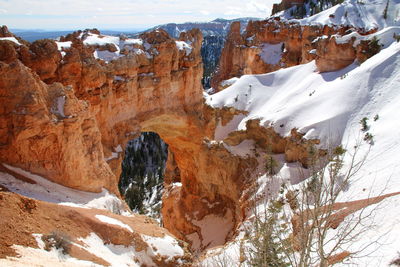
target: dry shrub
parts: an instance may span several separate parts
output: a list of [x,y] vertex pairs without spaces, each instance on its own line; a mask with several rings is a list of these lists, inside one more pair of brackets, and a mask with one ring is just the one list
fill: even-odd
[[50,233],[51,234],[41,236],[45,246],[44,250],[49,251],[53,248],[58,249],[60,249],[63,254],[69,254],[71,247],[71,240],[66,234],[59,231],[54,231]]

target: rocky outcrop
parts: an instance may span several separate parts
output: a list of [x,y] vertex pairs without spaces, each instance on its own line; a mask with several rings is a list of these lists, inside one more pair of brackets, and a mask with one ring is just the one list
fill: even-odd
[[201,51],[204,68],[202,83],[205,89],[209,89],[211,85],[211,78],[217,68],[222,49],[227,35],[229,31],[229,27],[232,22],[239,21],[241,22],[241,31],[245,30],[248,22],[258,18],[239,18],[231,20],[221,19],[217,19],[209,22],[199,23],[188,22],[180,24],[172,23],[157,26],[146,31],[153,31],[157,29],[164,29],[171,37],[178,38],[182,32],[186,32],[195,28],[200,29],[203,35],[203,41]]
[[[309,167],[310,154],[310,150],[315,148],[320,142],[319,140],[309,140],[303,139],[304,134],[299,133],[296,129],[292,129],[290,136],[286,137],[283,137],[276,133],[273,128],[267,128],[260,126],[259,120],[249,120],[246,124],[246,130],[233,132],[223,141],[230,146],[236,146],[246,139],[254,140],[257,147],[269,153],[278,154],[285,154],[285,162],[300,162],[305,168]],[[326,153],[323,149],[318,151],[320,157],[324,156]]]
[[218,73],[213,77],[212,88],[221,89],[220,82],[234,77],[239,77],[246,74],[260,74],[274,71],[281,68],[297,65],[315,59],[313,55],[308,54],[313,48],[312,40],[330,31],[329,27],[321,28],[316,26],[305,30],[299,25],[280,22],[279,19],[269,19],[271,20],[250,22],[247,27],[246,32],[242,34],[237,30],[241,27],[237,24],[232,24],[230,33],[225,46],[222,52],[219,69]]
[[[336,40],[341,36],[330,36],[332,37],[321,38],[316,44],[316,63],[317,67],[320,72],[324,72],[335,71],[343,68],[351,64],[356,60],[360,63],[364,62],[367,59],[378,53],[381,48],[377,40],[364,40],[358,41],[356,37],[351,38],[345,42]],[[374,33],[375,30],[368,33],[369,34]]]
[[[202,68],[200,49],[202,40],[201,33],[197,30],[182,33],[178,41],[171,38],[163,29],[141,35],[139,40],[103,36],[97,31],[75,32],[55,42],[50,40],[19,44],[8,41],[0,41],[0,55],[9,55],[0,57],[0,161],[40,175],[61,185],[85,191],[98,192],[105,188],[117,194],[117,182],[120,175],[123,150],[127,142],[145,131],[156,132],[169,146],[169,150],[173,156],[167,163],[168,174],[165,183],[162,212],[164,226],[179,238],[189,241],[194,249],[199,251],[212,246],[221,245],[233,235],[235,228],[245,215],[245,200],[243,193],[253,183],[251,173],[259,164],[254,157],[243,158],[230,152],[227,146],[235,146],[248,138],[267,144],[271,139],[276,141],[278,146],[277,151],[286,150],[287,161],[299,161],[306,165],[306,146],[298,133],[294,132],[291,138],[282,141],[276,134],[249,126],[249,131],[234,133],[221,143],[214,141],[215,129],[219,123],[226,124],[239,112],[232,109],[213,110],[203,103],[203,90],[201,86]],[[237,24],[233,24],[229,39],[234,43],[230,47],[238,55],[247,49],[236,46],[242,42],[258,44],[270,39],[270,31],[260,32],[255,28],[263,24],[251,23],[247,34],[257,35],[253,39],[240,35]],[[282,62],[290,65],[292,56],[297,64],[302,51],[297,48],[299,26],[282,33],[271,34],[276,42],[288,39],[287,46],[292,48]],[[277,67],[266,64],[262,65],[248,61],[248,56],[260,59],[254,51],[249,50],[235,66],[250,63],[244,73],[251,73],[252,69],[258,66],[263,70]],[[208,225],[215,222],[222,232],[218,240],[211,240],[206,230]],[[239,70],[234,68],[225,74],[231,75]],[[226,66],[230,62],[225,54]]]
[[84,45],[83,35],[97,34],[92,32],[71,34],[62,40],[71,42],[70,46],[60,53],[55,42],[50,40],[37,41],[29,45],[17,45],[8,41],[1,41],[3,54],[10,55],[1,62],[2,79],[0,81],[2,107],[1,114],[1,161],[37,173],[65,186],[90,191],[99,191],[103,186],[115,192],[117,180],[104,160],[104,156],[109,157],[112,151],[119,146],[123,147],[129,139],[140,131],[140,123],[134,122],[150,118],[147,114],[152,114],[154,118],[165,110],[178,114],[185,114],[185,109],[202,104],[202,91],[200,87],[201,65],[198,46],[202,42],[199,33],[194,31],[181,36],[192,41],[193,52],[187,56],[185,50],[179,50],[175,42],[164,32],[160,31],[142,35],[143,40],[151,47],[152,51],[146,52],[132,53],[115,61],[108,63],[93,57],[95,48]]
[[[306,63],[316,59],[318,71],[323,72],[334,71],[350,65],[355,60],[362,62],[371,55],[364,49],[366,45],[356,41],[356,38],[349,38],[345,41],[337,42],[336,38],[356,32],[364,35],[373,33],[375,30],[365,32],[361,29],[356,29],[346,26],[309,25],[303,26],[295,22],[285,21],[280,21],[279,17],[261,21],[249,22],[246,31],[240,35],[240,27],[239,23],[233,23],[220,59],[219,68],[217,73],[213,78],[212,83],[212,87],[219,91],[224,88],[220,83],[225,80],[235,77],[239,77],[246,74],[258,74],[271,72],[281,68],[284,68]],[[356,51],[364,51],[363,54]]]
[[303,5],[305,1],[303,0],[282,0],[281,3],[278,4],[278,3],[273,4],[272,15],[281,11],[286,10],[291,7],[294,6]]
[[[26,170],[68,187],[87,191],[98,192],[104,187],[116,193],[122,157],[122,151],[128,141],[143,131],[157,132],[169,146],[179,171],[176,178],[166,180],[166,187],[178,178],[182,185],[176,193],[164,196],[163,219],[165,225],[174,234],[183,240],[188,235],[201,232],[201,227],[194,223],[213,213],[217,218],[230,213],[226,235],[230,235],[234,226],[240,219],[240,209],[238,203],[245,179],[243,170],[250,165],[247,161],[231,154],[223,147],[209,144],[203,140],[212,140],[216,120],[203,104],[203,91],[201,86],[202,68],[200,53],[201,35],[197,29],[181,34],[180,42],[170,38],[163,30],[143,34],[140,40],[132,40],[128,46],[119,41],[111,51],[95,42],[88,44],[89,39],[101,41],[109,40],[95,32],[77,32],[62,38],[60,43],[48,40],[25,45],[12,44],[8,41],[1,41],[12,56],[1,62],[0,95],[1,108],[0,115],[1,146],[0,161]],[[203,248],[209,245],[204,243]]]
[[37,75],[19,61],[19,59],[9,63],[0,62],[0,70],[2,78],[0,80],[0,100],[1,104],[0,117],[0,161],[46,177],[50,180],[69,187],[83,190],[98,191],[104,186],[114,192],[114,177],[109,167],[104,161],[100,133],[95,118],[89,110],[89,105],[86,101],[76,98],[73,88],[59,83],[48,85],[42,82]]
[[0,37],[14,37],[14,35],[10,32],[9,31],[7,26],[3,25],[4,26],[0,26]]

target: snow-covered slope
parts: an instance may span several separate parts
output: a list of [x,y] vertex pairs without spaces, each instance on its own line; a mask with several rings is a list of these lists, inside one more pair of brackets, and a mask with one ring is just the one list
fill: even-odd
[[[316,24],[327,25],[339,25],[351,26],[355,28],[364,29],[367,31],[373,29],[381,29],[390,26],[399,25],[400,19],[400,14],[399,10],[400,6],[400,0],[394,0],[386,1],[380,0],[345,0],[342,4],[336,5],[317,14],[316,15],[297,20],[292,19],[291,21],[297,21],[304,25]],[[273,16],[278,16],[284,19],[291,19],[290,10],[286,10],[276,14]]]
[[[400,44],[392,39],[381,52],[361,64],[355,63],[340,71],[325,73],[318,73],[314,62],[289,68],[266,74],[243,76],[228,88],[214,95],[205,95],[207,103],[214,108],[229,107],[247,111],[248,115],[238,115],[225,127],[218,126],[216,139],[222,140],[229,132],[246,129],[246,121],[259,118],[261,126],[272,127],[282,136],[289,136],[291,129],[296,128],[308,139],[321,139],[321,148],[341,144],[350,150],[361,141],[363,143],[359,156],[367,155],[367,159],[362,169],[354,179],[350,186],[340,197],[340,201],[357,200],[394,192],[400,192],[400,164],[398,157],[400,150],[400,124],[397,111],[400,101]],[[400,243],[396,238],[399,234],[400,211],[396,206],[400,198],[395,196],[384,201],[383,208],[377,210],[376,218],[385,218],[385,223],[377,222],[377,228],[365,235],[364,242],[382,236],[386,245],[382,247],[374,247],[372,257],[358,259],[356,263],[362,266],[385,266],[395,257]],[[373,145],[369,146],[363,139],[366,133],[361,131],[360,121],[367,117],[368,131],[373,137]],[[297,180],[292,177],[296,173],[288,171],[289,164],[284,164],[279,174],[284,179]],[[344,163],[349,165],[349,159]]]
[[[365,105],[371,102],[375,95],[394,94],[395,86],[386,79],[379,79],[380,76],[387,72],[386,76],[391,80],[398,78],[399,71],[396,67],[399,48],[399,44],[395,43],[360,66],[355,63],[346,68],[336,72],[318,73],[314,62],[289,68],[266,74],[256,75],[244,75],[230,87],[217,94],[207,97],[207,103],[212,106],[218,108],[225,106],[248,111],[249,115],[237,124],[237,130],[243,130],[248,119],[260,119],[262,125],[267,127],[271,126],[282,135],[287,136],[292,128],[298,128],[302,132],[306,134],[306,138],[319,138],[325,141],[329,136],[337,141],[341,138],[348,124],[353,117],[358,121],[365,115],[360,113]],[[334,132],[336,136],[332,136]]]
[[[249,111],[248,115],[234,121],[235,125],[230,124],[230,131],[245,129],[247,120],[254,119],[260,119],[260,124],[266,127],[272,127],[283,136],[288,136],[292,128],[297,128],[300,132],[305,134],[304,138],[321,140],[321,146],[326,148],[328,144],[348,144],[359,135],[361,126],[359,122],[364,117],[369,118],[370,132],[374,137],[374,144],[371,151],[371,156],[375,153],[385,160],[379,161],[384,165],[379,168],[380,174],[389,177],[391,173],[398,164],[394,153],[400,152],[400,145],[397,139],[400,134],[400,123],[397,119],[396,109],[400,100],[400,93],[398,89],[400,82],[400,43],[394,43],[359,66],[355,63],[340,71],[327,73],[317,73],[314,62],[260,75],[244,75],[230,87],[219,93],[210,96],[206,96],[208,104],[214,107],[234,107],[235,109]],[[373,120],[377,114],[379,119]],[[375,167],[379,162],[374,162]],[[384,150],[385,156],[381,155]]]
[[52,182],[44,178],[15,167],[4,164],[1,166],[15,174],[28,178],[35,184],[28,183],[16,178],[10,173],[0,172],[0,184],[13,192],[30,198],[62,205],[75,207],[103,209],[118,214],[123,214],[129,216],[131,213],[125,206],[120,198],[110,193],[105,189],[100,193],[95,193],[85,192],[65,187],[61,185]]

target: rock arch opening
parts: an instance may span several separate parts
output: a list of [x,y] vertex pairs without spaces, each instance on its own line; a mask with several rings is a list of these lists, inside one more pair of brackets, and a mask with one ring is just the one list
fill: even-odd
[[161,223],[162,221],[161,211],[162,203],[162,198],[165,181],[167,184],[180,182],[179,169],[174,161],[172,152],[169,152],[168,145],[156,132],[142,132],[138,137],[129,141],[126,146],[124,156],[121,165],[121,174],[119,180],[118,187],[121,194],[130,208],[137,213],[146,215],[155,219]]

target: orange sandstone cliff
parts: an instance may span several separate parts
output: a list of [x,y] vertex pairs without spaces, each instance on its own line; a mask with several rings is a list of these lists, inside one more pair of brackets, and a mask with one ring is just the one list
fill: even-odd
[[357,29],[346,26],[308,25],[301,25],[296,22],[281,21],[279,17],[275,17],[262,21],[250,21],[245,32],[240,33],[240,22],[232,23],[230,32],[221,55],[218,71],[214,76],[212,80],[212,87],[218,91],[224,89],[224,85],[220,83],[233,77],[239,77],[246,74],[258,74],[270,72],[280,69],[306,63],[315,60],[319,72],[335,71],[349,65],[356,60],[363,62],[367,58],[371,56],[368,52],[369,41],[355,43],[355,39],[350,39],[345,42],[336,42],[336,38],[352,32],[357,32],[361,34],[369,34],[375,31],[366,32],[362,29]]
[[[253,139],[261,149],[271,149],[275,153],[284,153],[288,162],[298,161],[307,166],[307,148],[316,140],[304,141],[294,128],[290,137],[281,137],[271,130],[260,127],[257,121],[249,121],[246,131],[232,133],[222,142],[214,141],[214,135],[217,125],[225,125],[239,112],[233,109],[214,110],[203,103],[203,89],[201,85],[202,67],[200,52],[202,37],[198,29],[181,34],[179,40],[171,39],[163,29],[143,34],[137,40],[101,35],[97,30],[76,32],[61,38],[59,42],[51,40],[41,40],[31,43],[19,39],[0,40],[0,162],[37,174],[64,186],[85,191],[98,192],[105,188],[118,195],[117,185],[124,148],[127,142],[139,135],[141,131],[157,132],[168,145],[173,157],[169,161],[169,176],[166,180],[162,211],[164,226],[177,237],[190,242],[195,251],[222,244],[232,236],[236,227],[246,214],[246,195],[253,183],[251,173],[257,169],[257,160],[251,157],[243,158],[229,152],[226,145],[236,146],[246,139]],[[275,32],[265,29],[279,29],[281,23],[273,21],[265,25],[261,22],[251,23],[244,37],[239,34],[238,25],[234,23],[221,62],[220,79],[250,73],[271,71],[281,66],[295,65],[303,60],[301,45],[312,43],[313,37],[331,29],[309,29],[311,37],[305,41],[297,36],[303,29],[295,25]],[[259,45],[268,41],[278,46],[280,52],[284,42],[286,51],[278,64],[265,64],[259,56]],[[220,236],[215,240],[211,239],[206,227],[211,223],[219,230]],[[4,26],[0,32],[4,36],[14,37]],[[233,50],[234,56],[227,57],[229,49]],[[179,181],[182,186],[173,183]]]
[[[1,135],[0,162],[38,174],[56,183],[79,190],[98,192],[105,188],[117,194],[117,186],[122,157],[122,147],[142,131],[153,131],[158,133],[168,145],[179,171],[179,178],[183,186],[164,196],[163,216],[165,226],[179,238],[186,239],[186,235],[195,234],[202,240],[200,228],[193,221],[199,221],[207,215],[223,216],[228,213],[225,237],[229,235],[240,214],[238,203],[243,183],[243,174],[239,170],[248,165],[244,160],[232,155],[223,147],[212,148],[203,140],[211,139],[216,122],[213,111],[206,111],[203,102],[203,90],[201,86],[202,68],[200,49],[202,38],[199,29],[183,33],[178,41],[170,38],[166,32],[160,30],[144,34],[140,38],[118,48],[112,43],[100,43],[108,39],[95,31],[77,32],[61,38],[60,42],[42,40],[31,43],[6,40],[0,41],[0,107],[0,129]],[[99,43],[89,43],[94,37]],[[200,241],[202,247],[209,245]],[[119,155],[112,158],[112,153]]]

